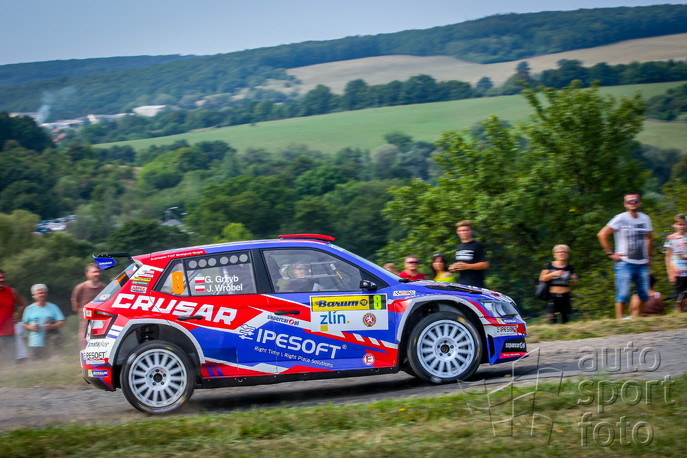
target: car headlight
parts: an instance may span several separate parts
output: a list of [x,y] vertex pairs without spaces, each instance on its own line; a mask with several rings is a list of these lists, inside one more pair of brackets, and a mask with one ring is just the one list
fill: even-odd
[[511,318],[520,318],[519,313],[514,304],[504,301],[485,301],[481,303],[494,317]]

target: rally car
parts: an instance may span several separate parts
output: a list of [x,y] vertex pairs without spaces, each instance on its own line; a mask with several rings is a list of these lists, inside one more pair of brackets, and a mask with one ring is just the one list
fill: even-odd
[[493,291],[456,284],[427,281],[410,282],[332,243],[333,237],[314,234],[295,234],[268,240],[225,243],[172,250],[131,257],[123,253],[93,256],[101,268],[112,268],[119,258],[129,258],[129,264],[84,310],[88,343],[80,355],[84,380],[108,392],[120,388],[133,407],[150,414],[165,413],[178,408],[191,397],[194,389],[392,373],[402,370],[431,383],[448,383],[472,377],[481,363],[494,364],[526,357],[526,327],[511,297]]

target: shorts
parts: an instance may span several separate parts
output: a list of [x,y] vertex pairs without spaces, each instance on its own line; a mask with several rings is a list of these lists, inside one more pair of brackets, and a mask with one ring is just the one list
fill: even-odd
[[615,275],[616,303],[629,303],[631,292],[631,283],[635,284],[637,293],[641,301],[646,301],[650,298],[648,294],[649,288],[649,273],[648,264],[632,264],[621,261],[615,263],[614,269]]
[[680,276],[681,277],[676,277],[676,282],[674,288],[675,296],[675,300],[679,299],[680,294],[685,293],[687,292],[687,276],[684,277]]

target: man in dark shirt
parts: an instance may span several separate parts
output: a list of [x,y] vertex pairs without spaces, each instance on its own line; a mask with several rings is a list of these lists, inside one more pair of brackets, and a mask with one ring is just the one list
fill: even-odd
[[455,253],[455,262],[448,267],[451,272],[457,272],[459,275],[457,282],[461,284],[484,288],[485,270],[489,268],[489,262],[486,257],[486,253],[484,245],[472,238],[472,223],[466,220],[456,223],[456,232],[461,241]]

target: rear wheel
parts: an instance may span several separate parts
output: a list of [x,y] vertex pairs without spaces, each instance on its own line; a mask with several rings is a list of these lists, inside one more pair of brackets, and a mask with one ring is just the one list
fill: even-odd
[[474,325],[461,314],[453,312],[440,312],[429,315],[418,322],[411,332],[407,352],[410,365],[415,375],[424,380],[437,384],[454,382],[465,379],[473,375],[479,366],[482,356],[483,346],[478,332]]
[[140,411],[151,414],[157,414],[170,412],[178,408],[191,397],[194,389],[194,380],[193,367],[187,354],[177,346],[168,342],[158,341],[149,341],[138,346],[128,357],[121,372],[120,381],[123,393],[130,404]]

